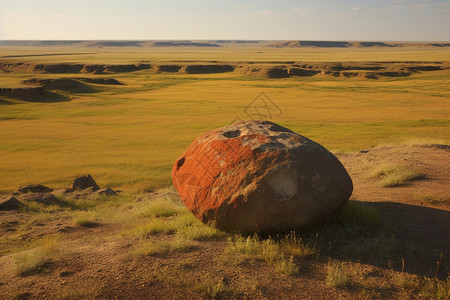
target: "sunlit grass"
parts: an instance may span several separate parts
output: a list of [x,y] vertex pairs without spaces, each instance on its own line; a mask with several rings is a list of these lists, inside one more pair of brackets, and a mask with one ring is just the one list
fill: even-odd
[[327,269],[326,284],[331,287],[339,288],[343,288],[349,284],[349,278],[346,272],[344,264],[340,263],[330,263],[327,265]]
[[[344,152],[359,150],[383,144],[424,144],[433,143],[446,144],[450,139],[448,107],[448,74],[444,72],[420,73],[409,77],[374,80],[333,78],[324,76],[282,79],[268,79],[235,73],[189,75],[185,74],[158,74],[153,71],[141,71],[132,73],[108,75],[124,82],[123,86],[103,88],[96,94],[72,94],[72,101],[52,103],[39,103],[11,100],[13,104],[0,104],[0,178],[0,191],[11,191],[22,185],[40,183],[56,188],[67,187],[78,174],[90,173],[100,186],[107,186],[136,191],[165,187],[171,185],[171,170],[174,161],[196,137],[209,130],[228,124],[237,118],[249,119],[244,110],[260,92],[265,92],[282,111],[282,115],[272,116],[272,120],[320,143],[326,147]],[[174,50],[146,49],[141,53],[139,49],[130,57],[120,50],[109,52],[100,51],[97,58],[80,56],[78,60],[108,60],[113,56],[116,62],[142,58],[149,53],[145,59],[168,60],[182,56],[197,58],[224,50],[188,50],[184,54]],[[373,60],[373,54],[389,61],[391,55],[417,55],[424,52],[417,50],[369,52],[357,49],[342,51],[334,48],[333,52],[325,49],[326,55],[305,50],[303,54],[316,60],[340,60],[355,54],[362,58]],[[263,53],[227,51],[224,59],[239,60],[256,56],[257,60],[280,59],[298,55],[299,49],[265,49]],[[13,84],[31,77],[55,78],[79,75],[75,74],[9,74],[0,74],[0,81]],[[42,57],[43,63],[64,58]]]
[[138,225],[127,230],[122,234],[127,235],[135,236],[146,239],[159,234],[174,234],[178,239],[194,241],[205,241],[214,239],[218,239],[226,235],[225,233],[217,229],[204,224],[200,221],[183,205],[177,205],[167,198],[156,198],[137,205],[129,211],[129,216],[140,218],[142,222]]
[[402,165],[396,164],[385,164],[380,166],[379,166],[371,173],[371,177],[378,179],[378,184],[383,187],[393,187],[398,186],[404,184],[409,181],[422,178],[425,176],[417,170],[409,166]]
[[30,250],[26,250],[22,252],[18,253],[14,255],[15,269],[16,274],[23,276],[42,273],[50,270],[51,264],[57,261],[61,253],[61,251],[58,246],[59,236],[57,235],[48,235],[50,236],[45,236],[37,242],[37,247]]
[[98,225],[98,223],[96,220],[95,214],[91,212],[88,212],[84,211],[82,212],[78,212],[74,218],[73,220],[75,225],[82,227],[94,227]]
[[261,260],[274,267],[276,271],[289,275],[297,274],[299,270],[298,266],[295,263],[292,256],[288,258],[280,249],[280,245],[272,239],[261,239],[256,235],[247,237],[235,236],[229,239],[229,243],[225,253],[228,255],[242,255],[248,259],[252,259]]

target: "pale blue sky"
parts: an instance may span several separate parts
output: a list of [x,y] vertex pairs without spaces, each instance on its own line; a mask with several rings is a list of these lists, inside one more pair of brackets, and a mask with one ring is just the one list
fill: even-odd
[[193,0],[189,1],[171,0],[0,0],[0,39],[41,39],[52,40],[63,39],[67,40],[118,39],[132,40],[141,39],[242,39],[299,40],[375,40],[410,41],[450,41],[450,1],[438,0],[325,0],[311,1],[277,0],[273,1],[265,0]]

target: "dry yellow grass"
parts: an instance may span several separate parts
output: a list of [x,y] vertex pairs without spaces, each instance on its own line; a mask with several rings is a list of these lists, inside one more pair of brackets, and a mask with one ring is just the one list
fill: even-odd
[[[41,47],[0,47],[0,58],[10,61],[47,62],[101,63],[107,62],[112,64],[121,63],[131,63],[144,61],[153,62],[190,61],[194,60],[205,61],[225,61],[230,62],[253,61],[257,62],[278,61],[325,61],[329,62],[344,61],[419,61],[427,60],[432,61],[448,60],[450,53],[450,49],[432,47],[394,48],[341,48],[319,48],[270,48],[254,46],[241,46],[239,47],[205,48],[177,47],[137,48],[85,48],[53,47],[49,48]],[[49,53],[60,54],[74,53],[71,55],[18,57],[12,58],[2,58],[2,56],[17,55],[44,55]]]
[[[56,188],[69,186],[72,179],[79,174],[90,173],[101,186],[111,186],[133,191],[158,188],[170,185],[172,163],[196,137],[208,130],[228,124],[236,119],[263,118],[270,119],[337,151],[352,151],[387,143],[400,143],[406,139],[437,139],[444,143],[450,141],[448,99],[450,94],[449,71],[419,73],[410,77],[373,80],[357,78],[335,78],[318,75],[313,77],[294,77],[286,79],[268,79],[244,75],[237,72],[217,74],[158,74],[150,70],[103,76],[116,78],[126,85],[104,87],[93,85],[99,93],[83,94],[66,94],[73,99],[65,102],[45,103],[28,102],[1,98],[0,106],[0,191],[11,191],[22,185],[40,183]],[[279,61],[288,60],[321,61],[414,60],[440,60],[448,58],[449,50],[413,49],[380,50],[356,49],[337,50],[289,49],[230,48],[225,49],[88,49],[95,54],[70,56],[27,57],[19,60],[45,63],[58,62],[109,63],[125,63],[145,61],[202,60],[246,61]],[[244,112],[261,91],[266,93],[281,110],[281,114],[255,114],[254,106],[249,108],[250,116]],[[69,76],[65,74],[32,74],[0,73],[1,86],[21,86],[20,81],[33,77],[55,78]],[[47,52],[46,49],[0,48],[0,57],[17,50],[19,54]],[[66,49],[51,49],[52,54],[72,50]],[[99,77],[99,75],[83,74],[82,77]]]

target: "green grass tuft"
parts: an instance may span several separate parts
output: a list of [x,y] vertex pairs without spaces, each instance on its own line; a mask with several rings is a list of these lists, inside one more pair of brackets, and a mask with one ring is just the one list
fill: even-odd
[[233,298],[239,294],[239,291],[229,286],[224,282],[224,278],[218,279],[220,280],[208,279],[204,280],[196,285],[194,289],[195,290],[200,293],[204,296],[214,299],[220,295],[225,295],[234,296]]
[[379,179],[378,184],[383,187],[393,187],[402,185],[409,181],[423,178],[424,176],[423,174],[413,168],[409,166],[394,164],[385,164],[378,167],[371,173],[371,177]]
[[15,267],[15,271],[17,275],[24,276],[43,273],[48,272],[51,266],[55,261],[59,255],[60,250],[59,250],[57,245],[59,238],[57,235],[45,236],[41,241],[39,241],[40,246],[17,254],[14,257]]
[[73,220],[73,221],[76,226],[85,227],[94,227],[98,225],[98,223],[96,220],[96,218],[93,212],[88,211],[84,211],[82,212],[78,212],[75,216]]
[[331,287],[338,288],[343,288],[347,286],[350,282],[349,278],[345,271],[343,263],[339,263],[335,264],[329,263],[327,267],[327,269],[326,284]]
[[179,206],[178,206],[168,199],[161,198],[163,199],[158,199],[151,201],[140,209],[139,216],[146,217],[166,217],[173,216],[178,214],[185,209]]
[[234,255],[239,254],[249,259],[255,259],[264,261],[275,268],[279,272],[289,275],[297,274],[299,269],[295,263],[293,257],[287,258],[285,254],[280,250],[280,245],[270,238],[268,239],[261,239],[256,235],[245,238],[241,236],[237,236],[229,239],[229,243],[225,253],[229,255]]
[[315,243],[312,245],[303,241],[303,238],[295,233],[296,232],[292,232],[279,241],[280,249],[287,254],[296,258],[312,256],[313,255],[318,254],[318,250]]

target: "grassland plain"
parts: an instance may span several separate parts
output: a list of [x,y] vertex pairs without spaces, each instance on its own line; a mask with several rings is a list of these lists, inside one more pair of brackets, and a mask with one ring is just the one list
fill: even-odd
[[[0,98],[0,191],[13,191],[20,185],[42,183],[54,188],[67,187],[76,175],[90,172],[101,186],[112,186],[128,192],[118,196],[89,199],[71,199],[59,194],[59,203],[49,206],[26,202],[28,207],[18,212],[2,212],[0,222],[0,282],[0,293],[12,299],[57,298],[62,299],[109,298],[160,299],[238,298],[243,299],[307,298],[336,299],[447,299],[450,295],[449,258],[448,146],[409,146],[417,144],[448,144],[450,137],[449,70],[415,73],[408,77],[370,79],[321,76],[270,79],[232,72],[217,74],[158,73],[152,70],[142,71],[99,75],[84,74],[0,73],[0,87],[24,87],[22,81],[30,78],[51,79],[64,77],[115,78],[125,85],[107,85],[86,83],[87,89],[75,92],[55,90],[60,96],[31,99]],[[137,196],[135,192],[169,186],[172,164],[193,139],[207,130],[249,117],[270,119],[319,142],[337,154],[353,178],[355,189],[352,201],[321,225],[306,232],[271,237],[230,235],[203,225],[189,213],[171,188]],[[230,63],[256,61],[270,65],[283,60],[303,61],[434,61],[450,60],[450,51],[445,49],[271,49],[254,47],[235,49],[100,49],[16,48],[0,47],[0,56],[78,52],[74,55],[3,58],[7,61],[42,63],[68,62],[93,63],[157,63],[221,61]],[[389,172],[380,173],[377,168],[393,165],[419,171],[420,179],[405,178],[393,188],[379,183]],[[268,111],[257,97],[262,92],[272,100]]]
[[[83,77],[114,77],[125,84],[119,86],[87,85],[97,92],[73,93],[62,92],[66,98],[37,102],[22,101],[2,98],[0,108],[0,177],[0,191],[8,191],[25,184],[38,182],[55,187],[65,186],[77,174],[90,173],[103,185],[133,190],[153,189],[169,185],[172,163],[194,138],[207,130],[228,124],[237,118],[268,118],[312,139],[335,151],[352,151],[387,143],[400,143],[409,138],[433,138],[450,140],[450,112],[448,108],[450,93],[449,74],[448,70],[422,73],[407,77],[372,80],[357,78],[336,78],[318,75],[311,77],[293,77],[285,79],[268,79],[232,72],[216,74],[157,73],[151,69],[136,72],[101,75],[83,74]],[[411,50],[335,50],[323,49],[315,52],[311,50],[250,48],[239,51],[233,48],[220,50],[164,49],[94,50],[96,54],[15,58],[41,63],[68,62],[99,62],[108,63],[149,61],[149,62],[197,60],[201,57],[205,60],[213,57],[235,61],[258,59],[269,62],[289,59],[322,60],[368,60],[425,59],[432,60],[448,58],[450,51],[433,49]],[[80,77],[80,74],[52,74],[0,73],[1,87],[19,87],[24,79],[35,78]],[[251,103],[262,91],[282,110],[277,113],[263,109],[262,103]],[[12,53],[26,54],[44,50],[24,49]],[[0,55],[12,54],[10,48],[1,48]]]

